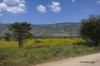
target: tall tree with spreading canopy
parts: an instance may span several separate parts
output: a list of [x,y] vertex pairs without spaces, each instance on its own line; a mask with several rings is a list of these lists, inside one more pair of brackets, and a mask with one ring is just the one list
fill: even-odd
[[25,22],[15,22],[15,23],[8,26],[9,30],[11,30],[13,35],[13,38],[19,42],[19,47],[21,48],[23,45],[24,40],[28,38],[30,38],[31,33],[29,31],[31,30],[31,26],[30,25],[32,24]]
[[80,34],[83,38],[88,39],[95,42],[95,44],[97,47],[100,41],[100,15],[90,15],[90,17],[86,19],[82,19],[81,22]]

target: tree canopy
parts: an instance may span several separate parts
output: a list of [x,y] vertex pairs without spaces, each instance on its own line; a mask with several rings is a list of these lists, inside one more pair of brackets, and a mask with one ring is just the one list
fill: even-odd
[[19,47],[21,48],[23,44],[23,40],[29,38],[30,38],[31,33],[29,31],[31,30],[31,26],[30,25],[32,24],[25,22],[15,22],[15,23],[8,26],[9,30],[11,30],[13,35],[13,38],[18,41],[19,41]]
[[83,38],[88,39],[95,42],[95,44],[97,47],[100,41],[100,15],[90,15],[90,17],[86,19],[82,19],[81,22],[80,34]]

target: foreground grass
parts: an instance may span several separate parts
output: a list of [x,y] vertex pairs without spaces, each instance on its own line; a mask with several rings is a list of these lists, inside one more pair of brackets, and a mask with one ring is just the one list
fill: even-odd
[[25,44],[22,49],[18,48],[18,46],[17,42],[13,41],[7,41],[1,40],[0,43],[0,66],[25,66],[34,65],[38,63],[41,63],[54,60],[58,60],[59,59],[72,57],[77,56],[89,54],[93,53],[100,52],[100,48],[98,47],[90,47],[85,45],[85,46],[81,43],[85,43],[86,44],[84,40],[80,39],[72,38],[71,40],[70,38],[64,39],[57,38],[54,38],[50,39],[40,39],[39,38],[40,42],[36,43],[32,40],[27,40],[27,42],[25,42]]

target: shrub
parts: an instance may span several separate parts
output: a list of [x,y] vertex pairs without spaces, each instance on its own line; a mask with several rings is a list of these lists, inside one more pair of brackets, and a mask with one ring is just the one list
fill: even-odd
[[36,38],[35,43],[41,43],[41,40],[37,40]]

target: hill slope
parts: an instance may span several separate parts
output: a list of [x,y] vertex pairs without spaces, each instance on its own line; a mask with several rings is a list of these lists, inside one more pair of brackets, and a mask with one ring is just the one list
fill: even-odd
[[[32,23],[31,28],[32,26],[31,33],[35,36],[46,36],[44,37],[49,36],[55,37],[64,36],[77,36],[79,32],[80,23],[72,23],[68,22],[70,23],[63,23],[51,24],[47,24],[37,25],[33,25]],[[0,36],[3,36],[5,32],[8,32],[9,31],[7,27],[7,24],[1,24],[0,22]]]

